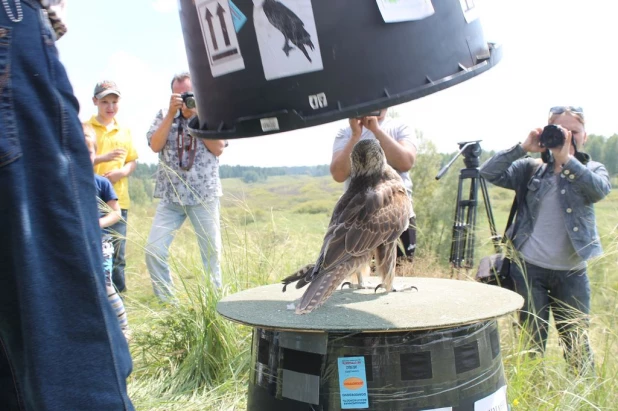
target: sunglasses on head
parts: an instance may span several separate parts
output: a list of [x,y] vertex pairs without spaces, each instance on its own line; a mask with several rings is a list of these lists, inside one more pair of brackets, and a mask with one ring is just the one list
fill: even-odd
[[557,106],[550,108],[549,112],[551,113],[549,114],[555,114],[559,115],[568,112],[574,113],[582,117],[584,116],[583,110],[581,107],[569,106]]

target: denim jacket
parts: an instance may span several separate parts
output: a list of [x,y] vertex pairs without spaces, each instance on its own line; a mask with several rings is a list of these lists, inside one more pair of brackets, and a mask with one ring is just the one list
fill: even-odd
[[[590,161],[585,165],[573,157],[563,167],[558,186],[563,215],[567,232],[575,250],[584,261],[602,254],[602,248],[596,225],[595,213],[593,204],[604,198],[611,190],[608,172],[602,163]],[[527,190],[525,201],[519,203],[516,220],[512,227],[514,231],[508,234],[516,250],[520,250],[532,233],[539,211],[539,206],[549,187],[544,178],[545,172],[553,169],[553,163],[539,165],[538,160],[531,158],[523,158],[526,153],[519,144],[510,149],[498,152],[481,166],[480,173],[486,180],[500,187],[515,190],[520,199],[525,183]]]

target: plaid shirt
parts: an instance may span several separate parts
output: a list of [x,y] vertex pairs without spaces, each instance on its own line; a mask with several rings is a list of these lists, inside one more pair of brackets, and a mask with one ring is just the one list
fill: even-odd
[[[179,126],[183,127],[185,139],[190,138],[187,128],[188,121],[180,116],[175,119],[168,136],[165,146],[159,153],[159,162],[154,193],[154,197],[170,203],[189,206],[199,205],[204,198],[223,196],[219,172],[219,159],[209,151],[201,140],[197,140],[195,158],[192,166],[188,171],[180,168],[177,144]],[[154,133],[160,126],[168,110],[159,110],[147,134],[149,144]],[[183,159],[183,164],[187,163],[186,152]]]

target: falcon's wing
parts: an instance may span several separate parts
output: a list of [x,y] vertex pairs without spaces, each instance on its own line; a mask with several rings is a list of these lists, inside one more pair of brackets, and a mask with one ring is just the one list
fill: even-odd
[[313,272],[307,282],[313,281],[321,272],[341,263],[352,257],[358,257],[374,250],[378,245],[395,241],[408,225],[410,210],[410,201],[400,180],[393,179],[382,182],[375,188],[356,193],[343,208],[336,207],[319,257]]

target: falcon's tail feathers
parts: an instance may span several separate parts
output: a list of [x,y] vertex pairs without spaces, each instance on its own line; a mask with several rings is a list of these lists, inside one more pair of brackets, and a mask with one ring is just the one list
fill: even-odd
[[324,271],[316,278],[312,281],[300,300],[296,308],[296,314],[303,314],[312,312],[315,309],[321,306],[330,296],[342,281],[347,277],[350,272],[350,266],[347,264],[341,264],[333,269]]
[[299,286],[300,283],[310,272],[312,272],[315,265],[316,264],[312,263],[305,266],[291,275],[283,279],[282,282],[284,285],[282,292],[286,292],[286,286],[293,282],[299,281],[299,284],[297,284],[296,288],[302,288],[308,282],[302,281],[303,284]]

